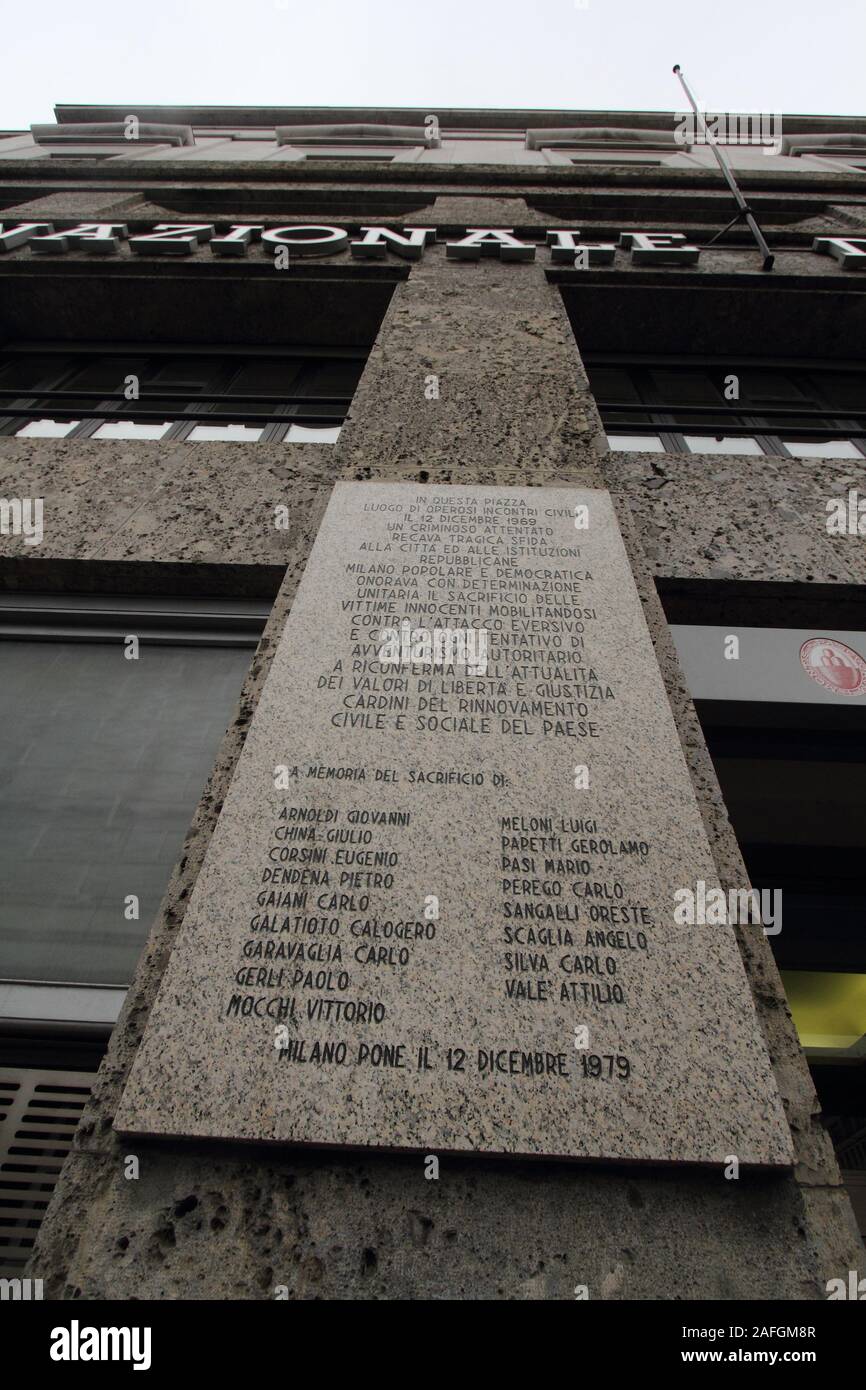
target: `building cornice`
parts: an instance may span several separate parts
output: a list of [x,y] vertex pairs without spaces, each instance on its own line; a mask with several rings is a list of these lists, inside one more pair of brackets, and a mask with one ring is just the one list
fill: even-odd
[[[350,161],[307,159],[293,163],[267,165],[257,161],[196,161],[195,165],[150,159],[144,165],[140,159],[115,156],[108,162],[101,160],[51,158],[49,171],[44,160],[5,159],[0,167],[0,186],[25,179],[47,189],[60,183],[80,189],[86,186],[151,187],[157,181],[186,186],[217,182],[230,186],[254,182],[282,186],[315,183],[326,186],[429,189],[437,194],[448,189],[512,188],[540,193],[552,188],[594,191],[600,188],[656,189],[718,191],[729,197],[724,181],[716,169],[662,167],[558,166],[482,165],[389,163],[378,170],[368,165],[361,169]],[[833,192],[866,193],[866,172],[765,170],[737,169],[737,182],[752,189],[820,195]]]
[[[95,121],[121,121],[133,113],[141,120],[206,126],[256,128],[295,124],[313,124],[331,121],[385,124],[423,124],[425,115],[435,114],[441,127],[453,130],[506,131],[524,132],[529,127],[568,125],[616,126],[646,129],[660,128],[674,130],[679,116],[675,111],[633,111],[536,109],[442,108],[433,103],[426,107],[403,108],[297,107],[175,106],[132,103],[124,105],[80,105],[58,104],[55,108],[56,121],[61,124]],[[790,114],[779,113],[787,133],[820,133],[847,131],[866,134],[866,116]]]

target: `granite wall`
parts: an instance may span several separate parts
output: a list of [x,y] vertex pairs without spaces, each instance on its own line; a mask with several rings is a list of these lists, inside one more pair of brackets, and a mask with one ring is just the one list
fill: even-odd
[[[177,577],[186,565],[238,566],[239,590],[250,565],[285,565],[281,590],[131,989],[30,1264],[49,1296],[73,1298],[269,1298],[282,1286],[292,1298],[571,1298],[576,1284],[587,1284],[591,1298],[822,1298],[827,1279],[864,1266],[864,1256],[765,936],[746,927],[739,940],[796,1145],[797,1168],[789,1177],[744,1175],[734,1183],[717,1174],[442,1158],[439,1181],[426,1181],[422,1157],[248,1150],[171,1142],[124,1144],[112,1134],[112,1118],[332,484],[336,478],[610,486],[723,886],[747,880],[655,590],[653,576],[864,583],[862,558],[823,533],[826,466],[608,453],[560,294],[540,265],[449,264],[437,248],[398,283],[338,445],[214,445],[0,440],[0,494],[46,497],[46,540],[35,559],[6,537],[0,581],[37,588],[80,570],[75,561],[98,561],[117,589],[144,583],[156,564]],[[847,465],[829,465],[833,489],[866,477]],[[288,532],[273,527],[273,508],[288,501],[293,520]],[[139,1157],[139,1178],[124,1177],[125,1156]],[[424,394],[431,375],[438,378],[438,400]]]

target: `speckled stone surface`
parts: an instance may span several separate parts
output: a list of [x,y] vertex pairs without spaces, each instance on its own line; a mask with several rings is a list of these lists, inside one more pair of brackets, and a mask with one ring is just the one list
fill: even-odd
[[[718,881],[609,496],[601,490],[480,488],[338,483],[323,521],[115,1121],[121,1133],[644,1161],[791,1165],[792,1144],[731,927],[676,924],[674,890]],[[380,663],[381,630],[399,625],[415,602],[411,626],[483,627],[489,646],[483,670]],[[590,789],[574,789],[575,763],[589,767]],[[574,508],[588,506],[588,529],[575,529]],[[281,790],[273,785],[278,767],[289,769]],[[578,1048],[576,1027],[590,1030]]]
[[[107,561],[124,563],[181,562],[188,564],[283,564],[301,538],[311,544],[321,512],[339,467],[333,446],[316,444],[162,443],[154,441],[52,440],[1,438],[0,443],[0,495],[43,497],[45,534],[39,546],[28,546],[20,535],[0,534],[0,559]],[[284,507],[287,525],[277,525],[277,511]]]
[[611,452],[604,457],[603,472],[610,489],[626,498],[639,526],[643,548],[657,575],[727,580],[754,579],[766,583],[788,581],[866,583],[866,549],[857,535],[827,533],[828,504],[835,499],[846,499],[851,488],[862,496],[866,490],[866,460],[812,460]]
[[[827,1280],[864,1266],[864,1252],[767,938],[753,927],[737,928],[737,939],[795,1143],[796,1168],[767,1175],[745,1170],[734,1184],[714,1170],[678,1165],[668,1169],[457,1156],[443,1160],[439,1181],[426,1181],[423,1155],[123,1138],[112,1127],[118,1102],[184,918],[334,478],[477,484],[606,486],[610,489],[718,874],[725,888],[745,883],[745,869],[652,578],[708,579],[719,562],[732,580],[754,575],[773,594],[793,580],[801,594],[843,589],[849,564],[862,574],[861,539],[838,538],[845,565],[811,544],[816,528],[824,535],[823,487],[832,464],[785,464],[816,499],[809,509],[766,526],[779,502],[766,470],[715,457],[681,472],[679,459],[609,453],[581,363],[582,334],[570,331],[559,288],[546,281],[543,264],[465,267],[430,251],[396,289],[337,446],[186,444],[206,468],[178,453],[169,483],[154,474],[166,449],[161,443],[0,439],[5,495],[19,495],[18,470],[24,464],[30,489],[60,508],[67,488],[82,498],[32,555],[17,538],[2,538],[17,585],[52,589],[70,565],[108,571],[111,588],[207,582],[201,560],[220,566],[221,592],[245,593],[249,564],[285,566],[284,581],[146,947],[37,1241],[30,1272],[45,1279],[46,1297],[69,1299],[269,1299],[281,1284],[293,1299],[573,1299],[575,1283],[586,1283],[592,1299],[822,1299]],[[561,185],[563,199],[610,180],[606,171],[551,170],[543,184],[519,170],[495,171],[498,181],[441,167],[424,182],[449,197],[458,182],[475,198],[525,192],[529,208],[544,194],[543,224],[555,226],[550,184]],[[542,320],[550,325],[536,391],[488,394],[486,381],[450,380],[468,330],[479,361],[494,352],[518,389],[528,344]],[[653,169],[616,172],[617,186],[660,184],[668,211],[659,224],[676,228],[679,205],[697,186],[719,198],[712,227],[723,226],[728,195],[709,170],[691,182]],[[277,481],[268,502],[291,502],[292,531],[274,533],[253,482],[257,468]],[[718,548],[694,499],[726,520],[723,559],[703,553]],[[862,209],[831,207],[818,230],[862,224]],[[828,280],[822,259],[805,252],[797,258],[797,273]],[[93,177],[92,218],[117,199]],[[708,263],[739,273],[744,253],[720,252]],[[442,367],[437,403],[424,398],[425,375]],[[560,397],[576,380],[581,391],[564,412]],[[139,1181],[126,1180],[129,1154],[140,1158]],[[216,270],[205,247],[196,257],[211,279]],[[739,535],[745,500],[756,523]],[[462,412],[446,407],[452,387],[461,393]],[[147,267],[156,277],[179,271],[173,264]],[[250,220],[240,196],[232,220]],[[159,186],[158,170],[148,164],[148,189]],[[676,271],[653,277],[660,293]],[[836,307],[827,295],[833,331],[839,333]],[[732,464],[720,486],[710,475]],[[389,181],[370,168],[365,181]],[[486,313],[495,294],[499,317]],[[80,571],[64,582],[81,588]]]

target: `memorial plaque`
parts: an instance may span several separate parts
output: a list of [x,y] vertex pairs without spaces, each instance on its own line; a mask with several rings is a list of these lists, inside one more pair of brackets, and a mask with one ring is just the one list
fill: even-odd
[[[302,1144],[618,1160],[783,1166],[792,1162],[791,1140],[731,925],[700,925],[700,911],[719,882],[610,499],[603,490],[340,483],[334,489],[124,1093],[116,1123],[120,1132]],[[697,906],[694,926],[677,919],[677,895],[690,891]]]

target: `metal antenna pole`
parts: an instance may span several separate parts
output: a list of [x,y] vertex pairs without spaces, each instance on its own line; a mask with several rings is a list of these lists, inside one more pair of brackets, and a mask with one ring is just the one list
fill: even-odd
[[735,221],[744,218],[761,252],[763,259],[762,269],[767,272],[773,269],[774,257],[752,212],[740,191],[726,158],[715,137],[710,134],[704,115],[698,109],[695,99],[679,65],[674,65],[673,72],[677,75],[694,113],[705,141],[711,147],[720,169],[737,204],[739,212]]

